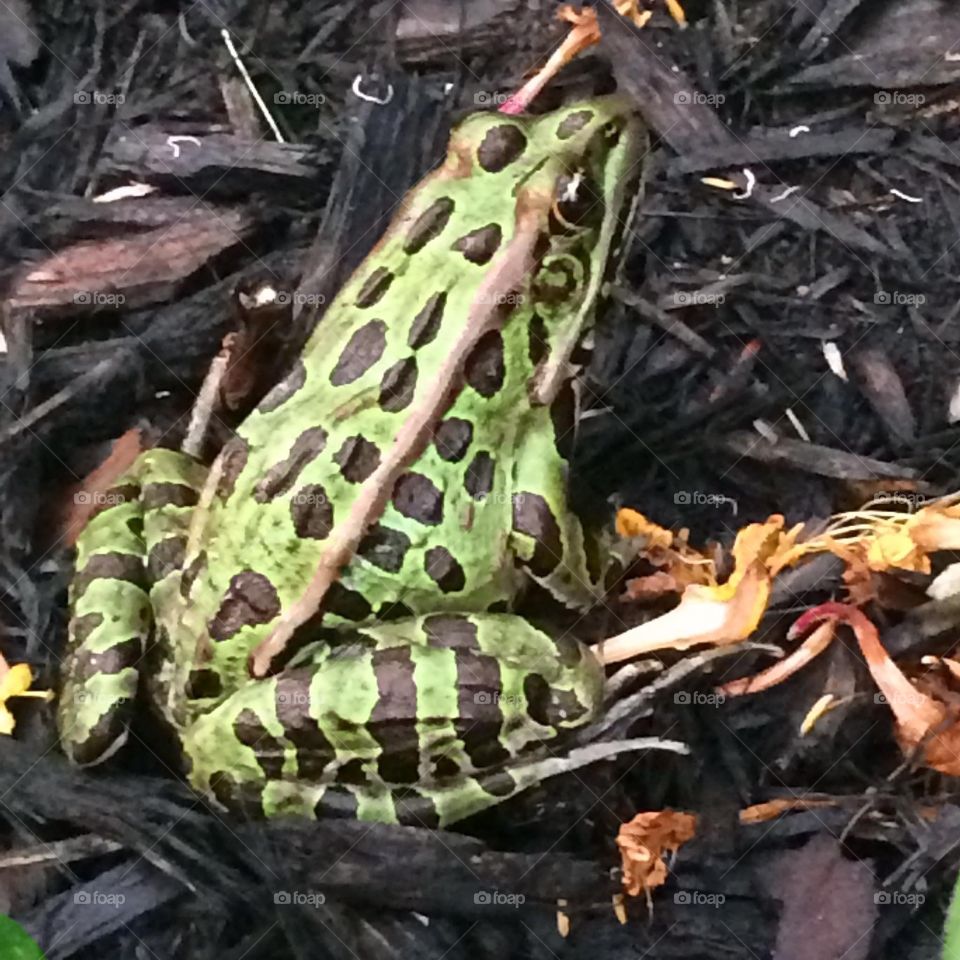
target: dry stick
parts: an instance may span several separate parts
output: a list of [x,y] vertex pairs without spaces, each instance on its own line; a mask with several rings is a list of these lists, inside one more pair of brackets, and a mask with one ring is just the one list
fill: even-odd
[[255,649],[250,656],[249,671],[252,677],[265,676],[271,663],[286,647],[296,630],[316,614],[329,588],[340,577],[340,570],[350,562],[368,526],[381,515],[397,479],[421,454],[429,441],[435,423],[452,401],[452,386],[460,375],[466,358],[481,337],[500,323],[501,293],[518,290],[533,268],[535,243],[539,234],[543,203],[549,204],[550,198],[533,196],[518,212],[516,235],[499,256],[476,292],[463,330],[436,374],[427,393],[406,419],[386,457],[362,485],[346,518],[335,526],[330,535],[316,571],[301,597],[284,613],[270,634]]

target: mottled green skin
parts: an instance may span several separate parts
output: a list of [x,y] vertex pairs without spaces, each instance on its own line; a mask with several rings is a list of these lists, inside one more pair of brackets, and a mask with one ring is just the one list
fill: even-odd
[[[80,537],[70,642],[59,716],[63,748],[79,763],[97,762],[120,747],[142,673],[152,704],[180,736],[191,783],[229,803],[252,804],[267,813],[320,811],[331,785],[356,803],[346,811],[370,819],[452,822],[527,786],[522,774],[501,772],[520,753],[594,717],[600,705],[603,672],[591,654],[573,642],[558,644],[517,616],[487,612],[510,607],[525,579],[534,578],[570,607],[585,608],[596,598],[579,523],[565,503],[566,469],[551,408],[530,398],[552,349],[587,328],[642,135],[619,101],[606,98],[531,120],[476,114],[453,131],[447,161],[410,193],[384,238],[323,316],[294,370],[244,422],[209,471],[179,455],[161,449],[144,454],[123,482],[125,501],[97,514]],[[246,661],[288,607],[301,596],[322,559],[327,539],[457,343],[490,272],[523,247],[520,221],[536,225],[536,265],[518,286],[496,291],[501,330],[472,351],[433,422],[434,434],[374,521],[387,540],[365,540],[323,605],[323,635],[274,678],[250,680]],[[596,204],[566,183],[577,170],[588,176]],[[485,751],[478,730],[498,748]],[[147,554],[149,576],[137,575]]]

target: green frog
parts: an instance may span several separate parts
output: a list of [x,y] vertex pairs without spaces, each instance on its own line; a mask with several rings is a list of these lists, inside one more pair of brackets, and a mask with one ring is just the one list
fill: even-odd
[[573,353],[592,325],[596,304],[630,199],[637,194],[644,130],[623,99],[606,96],[528,119],[483,112],[469,117],[453,130],[445,161],[406,196],[384,236],[322,317],[289,374],[265,396],[208,468],[181,453],[158,448],[144,453],[100,505],[80,536],[58,722],[62,748],[80,766],[102,762],[124,746],[138,698],[149,703],[177,738],[189,783],[216,802],[265,815],[348,815],[377,821],[448,825],[517,793],[533,782],[523,759],[598,716],[604,673],[595,655],[570,635],[553,637],[511,610],[526,583],[535,582],[570,609],[587,610],[600,596],[603,569],[565,495]]

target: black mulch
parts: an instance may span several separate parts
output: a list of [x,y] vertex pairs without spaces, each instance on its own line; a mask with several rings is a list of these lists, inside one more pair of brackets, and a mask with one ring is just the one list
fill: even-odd
[[[943,913],[956,870],[960,809],[953,780],[901,764],[888,715],[852,645],[838,644],[795,679],[763,695],[718,703],[709,694],[718,677],[742,676],[771,662],[757,651],[675,665],[671,681],[636,693],[628,731],[686,740],[691,755],[640,754],[556,780],[449,833],[351,823],[245,823],[210,811],[144,748],[96,774],[70,771],[56,748],[49,705],[17,702],[17,739],[0,738],[0,906],[36,935],[51,958],[520,957],[939,957]],[[694,543],[730,543],[738,526],[777,513],[815,523],[881,494],[896,508],[957,488],[960,435],[950,403],[960,380],[960,9],[939,0],[689,0],[690,28],[678,30],[658,0],[646,29],[627,27],[603,4],[604,44],[566,69],[541,103],[618,87],[634,100],[654,133],[641,216],[603,318],[585,380],[573,486],[583,511],[604,516],[611,504],[635,506],[665,526],[689,526]],[[317,312],[371,246],[403,192],[440,157],[449,124],[474,108],[496,106],[564,36],[551,4],[440,0],[237,3],[5,1],[0,8],[0,270],[5,350],[0,366],[0,638],[7,659],[33,663],[44,685],[55,685],[72,557],[56,535],[72,489],[127,428],[142,426],[149,441],[177,442],[197,387],[233,320],[232,291],[266,280],[301,295],[275,354],[289,359]],[[638,811],[667,807],[697,812],[699,828],[648,905],[635,899],[622,926],[609,905],[619,886],[616,828]],[[924,578],[899,584],[916,605],[907,613],[872,612],[891,651],[914,657],[956,646],[959,604],[922,602]],[[796,612],[839,593],[839,567],[827,560],[780,583],[761,636],[778,643]],[[252,104],[221,33],[226,29],[286,140],[280,145]],[[832,801],[753,825],[737,819],[743,807],[780,798]],[[798,724],[825,689],[842,702],[803,739]],[[153,185],[152,196],[102,205],[91,198],[132,181]],[[708,174],[735,180],[736,194],[700,182]],[[559,902],[571,920],[566,940],[556,932]],[[845,377],[829,368],[826,344],[842,359]]]

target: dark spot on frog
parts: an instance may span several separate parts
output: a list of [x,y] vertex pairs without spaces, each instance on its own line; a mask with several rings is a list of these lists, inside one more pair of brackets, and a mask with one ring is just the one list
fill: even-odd
[[336,581],[329,587],[323,602],[323,610],[349,620],[357,622],[367,619],[370,615],[372,609],[368,601],[359,592],[348,589],[341,582]]
[[559,124],[556,131],[556,136],[561,140],[566,140],[573,136],[591,122],[594,116],[593,112],[589,110],[578,110],[567,115]]
[[494,474],[494,462],[491,454],[485,451],[481,451],[475,455],[466,470],[464,480],[464,487],[474,500],[481,500],[490,494],[493,488]]
[[465,584],[465,576],[463,568],[448,550],[441,545],[428,550],[424,557],[424,567],[428,575],[438,586],[444,594],[462,591]]
[[417,381],[417,363],[415,358],[409,357],[395,363],[385,372],[381,381],[378,402],[381,408],[386,412],[400,412],[408,406],[414,397]]
[[535,540],[534,555],[526,564],[535,576],[546,576],[554,570],[562,558],[563,549],[560,528],[548,504],[542,496],[527,492],[522,492],[513,497],[513,528],[520,533],[528,535]]
[[414,617],[414,612],[410,607],[399,601],[392,601],[383,604],[376,610],[376,618],[378,622],[383,622]]
[[467,617],[445,614],[435,614],[424,619],[422,627],[429,646],[479,652],[478,633],[476,624]]
[[281,779],[284,763],[284,746],[281,740],[271,735],[255,712],[248,708],[244,708],[237,715],[234,721],[234,734],[239,741],[254,750],[257,762],[267,778],[277,780]]
[[302,486],[290,499],[290,510],[295,532],[299,538],[322,540],[328,536],[334,525],[334,515],[333,506],[328,497],[325,489],[319,482]]
[[327,439],[327,432],[319,426],[306,429],[295,440],[287,457],[272,466],[254,488],[254,500],[259,503],[267,503],[290,490],[305,467],[317,457],[325,448]]
[[414,664],[408,647],[396,647],[374,651],[372,665],[377,680],[378,698],[368,725],[370,732],[381,746],[383,751],[378,760],[378,772],[388,783],[415,783],[418,778],[419,751],[418,718],[418,696],[414,673]]
[[371,527],[358,546],[357,555],[366,561],[387,572],[398,573],[402,567],[406,553],[410,546],[410,538],[404,533],[376,523]]
[[188,599],[193,585],[199,573],[207,565],[207,555],[205,551],[201,551],[201,553],[187,566],[182,575],[180,581],[180,594],[183,599]]
[[434,340],[440,328],[447,297],[446,291],[432,294],[412,321],[408,337],[408,345],[415,350],[427,345]]
[[454,778],[459,776],[461,771],[458,763],[448,756],[442,756],[437,758],[434,764],[434,776],[440,779],[447,778]]
[[243,437],[235,436],[223,448],[220,455],[220,476],[217,483],[217,496],[225,500],[232,495],[238,477],[246,465],[249,453],[249,445]]
[[169,482],[158,482],[156,483],[147,483],[142,487],[141,496],[143,507],[145,511],[155,510],[164,506],[191,507],[197,504],[199,497],[198,490],[186,484]]
[[534,313],[530,320],[528,330],[528,354],[531,365],[536,366],[549,355],[549,332],[543,319],[538,313]]
[[509,603],[505,600],[498,600],[488,605],[486,612],[498,614],[503,613],[508,613],[510,608]]
[[374,319],[354,331],[339,358],[330,376],[330,383],[335,386],[341,386],[354,382],[370,369],[382,357],[386,344],[386,323],[380,319]]
[[113,552],[109,553],[93,554],[77,572],[73,582],[73,596],[78,599],[94,580],[116,580],[130,583],[142,589],[146,588],[147,582],[143,559],[140,555]]
[[357,786],[365,786],[369,784],[369,778],[366,769],[366,761],[359,757],[357,757],[339,765],[337,769],[336,777],[337,783],[349,784]]
[[550,407],[550,416],[553,428],[555,445],[560,456],[568,461],[572,454],[575,435],[576,396],[572,382],[567,381],[561,387],[556,397]]
[[505,374],[503,338],[498,330],[492,330],[482,335],[470,353],[465,363],[465,375],[467,383],[484,398],[491,398],[502,388]]
[[335,759],[335,751],[311,714],[310,690],[312,673],[308,667],[284,671],[277,676],[275,690],[275,707],[278,721],[283,727],[285,739],[295,747],[297,760],[297,777],[302,780],[317,781],[321,779],[331,761]]
[[320,797],[314,805],[313,812],[316,819],[356,819],[359,805],[358,798],[352,792],[333,789],[327,789]]
[[489,262],[498,249],[502,239],[502,231],[499,224],[493,223],[477,228],[467,233],[452,244],[451,249],[462,253],[465,260],[478,265],[483,265]]
[[268,413],[275,410],[303,387],[306,379],[306,369],[302,359],[298,359],[288,375],[276,384],[262,399],[256,409],[262,413]]
[[377,303],[383,296],[390,286],[394,278],[394,274],[388,269],[384,267],[378,267],[367,277],[360,290],[355,301],[355,305],[360,308],[367,308]]
[[171,536],[153,545],[149,552],[147,563],[148,579],[154,583],[164,578],[173,571],[181,568],[183,564],[186,550],[186,536]]
[[508,797],[517,790],[517,781],[506,769],[492,773],[483,775],[478,781],[482,789],[493,796],[500,798]]
[[137,666],[143,657],[144,641],[139,637],[132,637],[96,652],[81,648],[76,651],[73,666],[76,678],[84,678],[99,675],[115,675],[128,668]]
[[221,601],[219,609],[208,625],[211,638],[217,641],[227,640],[244,627],[268,623],[280,613],[280,601],[276,589],[267,577],[252,570],[246,570],[233,576]]
[[124,710],[114,708],[100,717],[83,741],[71,741],[64,735],[64,748],[75,765],[84,766],[100,762],[124,733],[130,718],[131,701],[124,700]]
[[518,126],[507,123],[502,123],[489,129],[477,149],[477,158],[480,166],[486,171],[492,173],[499,172],[522,155],[527,145],[527,138]]
[[434,482],[424,475],[409,471],[398,478],[393,488],[392,501],[394,506],[401,515],[427,525],[433,526],[443,522],[443,495]]
[[418,792],[415,787],[399,787],[394,793],[394,803],[397,819],[400,824],[430,829],[439,829],[440,819],[433,798]]
[[524,677],[523,684],[524,696],[527,702],[526,711],[536,722],[546,726],[553,726],[556,718],[551,716],[549,710],[551,701],[550,686],[540,674],[530,673]]
[[473,437],[473,426],[471,422],[462,418],[451,417],[441,422],[437,427],[434,434],[434,444],[440,458],[448,462],[459,462],[465,455]]
[[126,527],[133,537],[138,539],[142,539],[144,525],[142,516],[133,516],[126,519]]
[[104,618],[102,614],[98,613],[90,613],[79,617],[73,617],[70,622],[70,633],[73,643],[78,647],[85,643],[91,633],[99,627],[103,622]]
[[403,249],[406,254],[412,255],[418,252],[430,241],[438,236],[446,226],[455,207],[453,199],[448,197],[440,197],[421,213],[408,231]]
[[348,481],[352,483],[360,483],[367,479],[377,468],[380,463],[380,450],[375,444],[358,435],[347,438],[333,458],[340,468],[341,475]]
[[193,669],[189,676],[187,686],[187,696],[192,699],[210,699],[219,697],[223,691],[222,678],[217,671],[209,668]]

